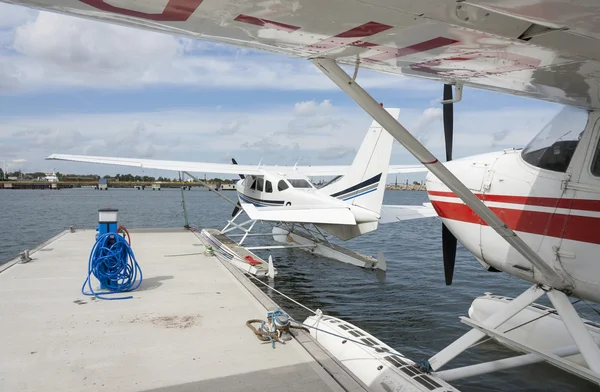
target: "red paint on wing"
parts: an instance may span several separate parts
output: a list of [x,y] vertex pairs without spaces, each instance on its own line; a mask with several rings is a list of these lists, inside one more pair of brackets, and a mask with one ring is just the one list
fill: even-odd
[[444,37],[439,37],[402,48],[397,48],[377,45],[371,46],[360,46],[363,47],[368,47],[383,53],[378,54],[362,59],[366,61],[378,62],[406,56],[423,52],[446,46],[459,42],[456,40]]
[[169,0],[162,12],[157,14],[131,10],[111,5],[101,0],[79,0],[83,3],[100,10],[108,12],[145,19],[156,21],[169,22],[180,22],[187,21],[189,18],[201,4],[203,0]]
[[[471,52],[452,57],[431,60],[415,64],[410,65],[410,68],[415,71],[438,75],[450,75],[456,73],[465,76],[475,77],[516,71],[536,68],[541,64],[541,60],[523,55],[506,52]],[[444,64],[453,62],[458,63],[481,60],[487,59],[492,59],[492,68],[481,70],[483,64],[479,64],[475,69],[474,65],[470,70],[468,64],[464,67],[456,66],[452,68],[448,66],[444,66]],[[499,59],[508,64],[499,66]]]
[[300,29],[302,27],[281,23],[266,19],[240,14],[234,20],[239,22],[251,24],[258,26],[289,32],[292,32]]
[[367,43],[363,43],[362,39],[382,32],[394,27],[391,26],[371,21],[331,37],[322,40],[306,47],[308,49],[319,52],[342,46],[353,45],[357,46],[364,45],[370,45]]

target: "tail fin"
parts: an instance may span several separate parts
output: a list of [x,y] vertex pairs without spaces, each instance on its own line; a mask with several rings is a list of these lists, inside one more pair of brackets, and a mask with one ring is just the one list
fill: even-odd
[[[384,194],[393,141],[393,137],[375,121],[373,121],[366,135],[352,164],[345,175],[331,184],[320,190],[329,195],[374,212],[380,213]],[[396,120],[399,115],[399,109],[386,109]]]

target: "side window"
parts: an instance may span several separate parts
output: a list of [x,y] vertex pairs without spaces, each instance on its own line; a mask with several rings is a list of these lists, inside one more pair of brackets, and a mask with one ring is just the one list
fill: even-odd
[[252,182],[253,180],[251,187],[250,185],[250,189],[255,190],[256,188],[257,181],[253,176],[252,178]]
[[591,166],[591,172],[594,176],[599,177],[600,177],[600,140],[597,146]]
[[284,180],[280,180],[278,184],[278,190],[280,191],[284,191],[284,190],[288,189],[288,186]]
[[270,193],[274,192],[273,191],[272,187],[272,183],[270,181],[266,181],[265,184],[265,192]]
[[264,182],[263,178],[259,177],[256,182],[256,190],[262,192],[263,190],[263,182]]

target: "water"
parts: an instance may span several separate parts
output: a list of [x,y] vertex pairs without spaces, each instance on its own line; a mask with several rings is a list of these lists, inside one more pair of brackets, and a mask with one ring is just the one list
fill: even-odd
[[[361,327],[414,360],[427,359],[469,329],[458,321],[458,316],[465,316],[472,299],[487,291],[515,297],[528,287],[526,283],[505,274],[486,272],[468,252],[459,246],[453,286],[445,287],[441,257],[441,228],[438,219],[423,219],[381,226],[379,230],[344,243],[346,247],[375,257],[380,248],[386,256],[388,269],[385,275],[311,255],[301,250],[271,250],[279,274],[275,282],[277,288],[313,309],[320,308],[326,313],[343,318]],[[151,190],[115,189],[104,191],[81,189],[59,190],[0,190],[0,203],[2,210],[0,217],[0,265],[17,256],[22,250],[32,248],[71,225],[77,228],[94,228],[97,221],[97,209],[104,207],[119,208],[119,223],[129,227],[182,227],[184,222],[180,189]],[[596,391],[598,387],[545,364],[541,364],[464,380],[453,384],[463,391],[512,391],[517,390],[540,391]],[[194,189],[185,193],[190,224],[196,227],[223,227],[231,214],[232,206],[206,189]],[[494,343],[486,343],[468,351],[450,364],[455,366],[510,356],[512,352]],[[387,191],[385,204],[419,204],[428,200],[425,192]],[[275,295],[275,300],[301,321],[308,313]],[[586,317],[596,321],[598,317],[583,303],[576,306]],[[87,263],[87,255],[82,257],[82,263]],[[249,243],[260,241],[254,237]],[[270,228],[264,224],[263,232]],[[235,193],[225,193],[233,198]]]

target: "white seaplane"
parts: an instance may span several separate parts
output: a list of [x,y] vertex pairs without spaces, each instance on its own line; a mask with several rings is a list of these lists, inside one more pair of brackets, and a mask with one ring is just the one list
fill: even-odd
[[[600,251],[600,120],[600,3],[596,0],[379,0],[350,1],[328,0],[285,1],[231,0],[118,0],[8,0],[8,2],[67,14],[277,53],[310,61],[430,170],[427,180],[428,195],[443,223],[443,244],[447,283],[451,283],[457,238],[490,271],[501,271],[533,283],[529,289],[513,300],[500,301],[488,312],[471,311],[472,318],[461,319],[473,329],[424,363],[420,371],[398,355],[387,355],[388,364],[362,378],[371,390],[452,390],[442,378],[453,379],[543,361],[596,383],[600,383],[600,351],[590,323],[581,319],[568,297],[600,303],[600,266],[596,257]],[[511,150],[442,163],[359,85],[360,68],[435,80],[445,83],[444,102],[447,161],[451,160],[452,104],[460,100],[463,85],[561,103],[569,106],[523,150]],[[443,371],[449,361],[487,336],[526,353],[506,360]],[[518,328],[538,339],[520,339],[508,332],[510,324],[541,309],[529,305],[546,294],[556,310],[541,310],[548,316]],[[542,327],[553,316],[562,321],[562,331]],[[580,353],[581,363],[562,357]],[[340,65],[354,66],[351,76]],[[396,375],[401,381],[390,381],[390,374]],[[456,90],[456,98],[452,98],[452,84]]]
[[[235,236],[234,230],[242,232],[238,245],[242,245],[258,221],[277,222],[271,234],[276,241],[287,245],[246,247],[248,249],[301,248],[312,253],[366,268],[386,269],[385,260],[380,252],[378,259],[345,249],[331,243],[322,231],[329,233],[344,241],[376,230],[379,223],[389,223],[420,217],[437,216],[432,206],[408,206],[382,205],[387,177],[388,174],[428,171],[423,165],[389,165],[393,141],[392,136],[373,120],[351,166],[263,166],[240,165],[232,158],[232,164],[176,161],[58,154],[52,154],[46,159],[127,166],[148,169],[173,170],[193,176],[190,172],[225,174],[238,174],[241,178],[236,184],[238,200],[228,223],[220,233]],[[336,176],[330,181],[318,187],[310,181],[313,176]],[[250,219],[240,223],[236,222],[244,212]],[[400,109],[387,109],[397,119]]]

